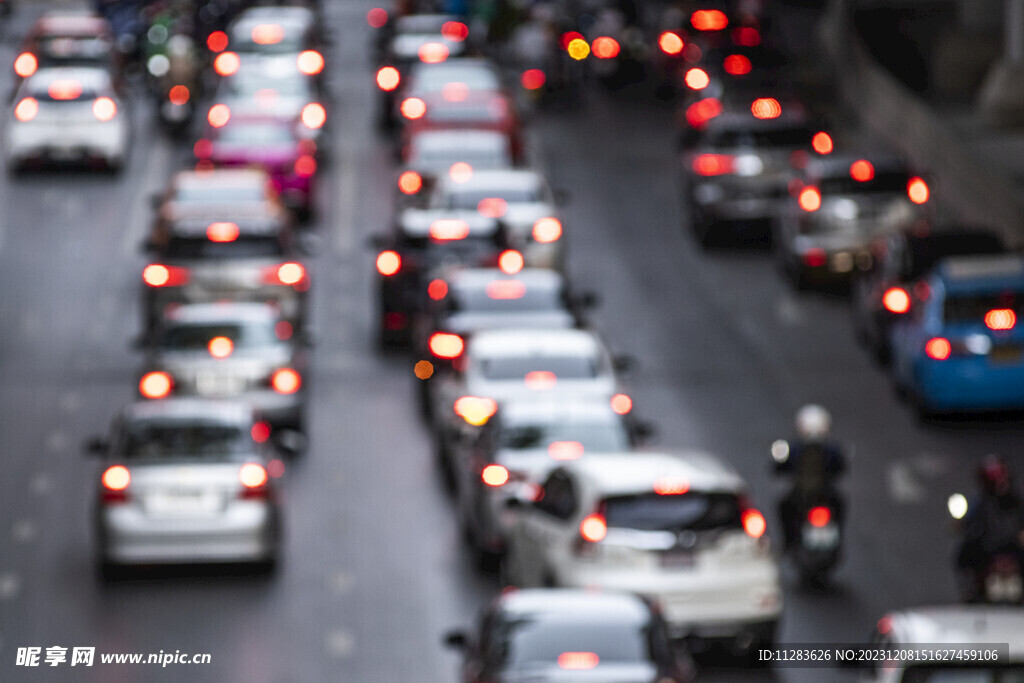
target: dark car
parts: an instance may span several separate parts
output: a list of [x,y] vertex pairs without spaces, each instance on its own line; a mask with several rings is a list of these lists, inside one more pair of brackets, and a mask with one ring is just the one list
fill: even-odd
[[414,317],[427,301],[427,274],[443,265],[495,266],[501,254],[509,249],[509,240],[505,226],[500,220],[483,216],[471,210],[428,209],[407,209],[398,215],[391,234],[374,238],[373,245],[379,250],[376,259],[379,288],[379,342],[381,346],[405,345],[411,341]]
[[445,644],[463,651],[462,680],[466,683],[536,683],[562,681],[634,683],[684,682],[694,680],[694,667],[688,653],[673,650],[663,620],[651,605],[640,597],[623,593],[554,589],[506,590],[484,610],[475,637],[456,631],[447,635]]
[[855,280],[852,295],[854,323],[858,338],[882,360],[886,360],[889,352],[889,328],[898,319],[911,311],[915,290],[925,286],[918,284],[939,260],[946,257],[1004,253],[1005,246],[1000,236],[992,231],[962,226],[933,228],[924,223],[876,237],[870,244],[871,267]]

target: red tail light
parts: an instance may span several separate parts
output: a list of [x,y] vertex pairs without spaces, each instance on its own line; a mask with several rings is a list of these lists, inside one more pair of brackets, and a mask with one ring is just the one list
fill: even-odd
[[442,279],[433,279],[428,286],[428,295],[430,299],[437,301],[446,298],[449,289],[446,281]]
[[217,359],[223,359],[228,357],[233,353],[234,347],[234,343],[230,338],[222,336],[218,336],[211,339],[208,343],[207,348],[211,356]]
[[260,420],[253,425],[251,429],[251,436],[256,443],[264,443],[271,437],[271,427],[269,423],[263,420]]
[[765,518],[757,509],[749,508],[742,513],[741,518],[743,529],[750,537],[757,539],[764,535],[767,527]]
[[313,130],[321,128],[326,123],[326,110],[321,104],[313,102],[304,106],[301,113],[301,121],[306,127]]
[[659,36],[658,43],[660,49],[667,55],[678,55],[684,50],[684,42],[680,36],[674,32],[666,31]]
[[152,287],[165,287],[180,286],[186,284],[189,280],[189,272],[186,268],[174,266],[168,266],[160,264],[151,264],[146,267],[143,272],[143,279],[146,284]]
[[901,287],[890,287],[883,295],[882,301],[885,309],[891,313],[900,314],[906,313],[911,308],[911,300],[907,291]]
[[240,230],[237,224],[232,222],[214,222],[209,225],[206,232],[207,238],[211,241],[220,243],[233,242],[239,238]]
[[469,30],[466,24],[456,21],[448,21],[442,25],[441,34],[448,40],[454,42],[462,42],[469,36]]
[[732,37],[734,44],[746,47],[754,47],[760,44],[761,40],[760,32],[756,28],[748,26],[734,28],[732,32]]
[[314,157],[305,153],[297,159],[294,165],[294,171],[299,177],[306,178],[310,177],[315,174],[317,167],[317,163]]
[[725,29],[728,25],[728,19],[724,12],[712,9],[714,10],[698,10],[692,13],[691,18],[691,23],[694,29],[700,31],[715,31]]
[[500,487],[509,481],[509,472],[505,467],[495,464],[490,464],[483,468],[481,475],[482,481],[489,486],[494,487]]
[[300,286],[306,281],[306,270],[303,265],[295,262],[288,262],[283,264],[266,267],[263,272],[262,282],[265,284],[277,285]]
[[818,506],[810,509],[807,515],[807,520],[812,526],[820,528],[828,525],[832,518],[832,512],[828,507],[822,506]]
[[780,103],[775,98],[758,98],[751,104],[751,111],[755,118],[762,119],[772,119],[780,117],[782,112]]
[[930,192],[928,185],[924,180],[918,177],[914,177],[908,182],[907,189],[908,196],[913,203],[918,204],[924,204],[929,200]]
[[239,497],[244,498],[254,498],[261,499],[266,497],[268,493],[267,485],[269,481],[269,476],[267,471],[262,465],[255,463],[246,463],[239,469],[239,480],[242,485],[242,489],[239,493]]
[[689,491],[690,487],[690,482],[686,478],[680,477],[660,477],[655,480],[653,487],[655,493],[659,495],[681,495]]
[[590,652],[563,652],[558,656],[557,661],[559,668],[566,670],[588,670],[597,667],[599,663],[599,657],[596,653]]
[[431,335],[428,344],[431,352],[438,358],[451,359],[458,358],[463,353],[465,345],[464,340],[458,335],[438,332]]
[[502,252],[498,259],[498,265],[500,270],[507,274],[515,274],[521,271],[524,266],[524,260],[522,254],[518,251],[513,249],[509,249]]
[[92,107],[93,113],[96,119],[102,122],[106,122],[111,120],[117,115],[117,108],[116,104],[111,98],[105,97],[101,97],[94,100]]
[[851,164],[849,171],[851,178],[858,182],[868,182],[874,178],[874,167],[868,160],[860,159]]
[[59,79],[51,81],[47,89],[48,94],[53,100],[66,101],[75,100],[79,98],[83,91],[83,86],[78,80],[72,79]]
[[102,497],[105,502],[126,502],[129,498],[127,491],[131,481],[131,475],[129,470],[123,465],[114,465],[107,468],[102,475],[101,480],[103,488],[103,493]]
[[718,154],[706,153],[698,156],[693,160],[692,167],[694,172],[702,176],[713,176],[729,174],[733,173],[733,166],[734,156],[726,154]]
[[707,87],[710,83],[710,79],[706,71],[696,67],[688,70],[685,75],[684,81],[688,87],[694,90],[701,90]]
[[813,212],[818,210],[821,205],[821,195],[818,189],[812,186],[802,188],[798,197],[798,202],[801,209],[808,212]]
[[149,399],[158,399],[163,398],[169,395],[173,387],[173,381],[168,373],[160,371],[153,371],[145,374],[141,379],[139,383],[139,391],[142,396]]
[[543,70],[539,69],[530,69],[523,72],[521,79],[521,83],[524,88],[528,90],[537,90],[543,87],[546,82],[546,76]]
[[404,99],[400,106],[400,112],[406,119],[415,120],[423,117],[426,113],[426,103],[421,99],[417,97],[413,97]]
[[178,106],[182,106],[188,102],[190,98],[190,90],[184,85],[175,85],[168,91],[168,98],[171,103]]
[[987,312],[984,318],[985,323],[988,328],[994,330],[1009,330],[1015,328],[1016,317],[1015,312],[1011,309],[994,309]]
[[552,459],[561,461],[578,459],[584,455],[584,448],[583,444],[577,441],[555,441],[548,445],[548,454]]
[[231,112],[229,107],[225,104],[216,104],[208,111],[208,121],[211,126],[215,128],[220,128],[226,125],[229,121],[231,117]]
[[520,280],[495,280],[488,283],[485,288],[485,292],[488,298],[495,300],[512,300],[522,298],[526,293],[526,285]]
[[377,7],[368,11],[366,18],[368,25],[373,28],[381,28],[388,22],[388,13],[385,9]]
[[450,53],[449,48],[442,43],[434,42],[428,42],[420,46],[417,54],[421,62],[429,64],[442,62],[446,60]]
[[321,73],[325,65],[324,57],[318,52],[314,50],[307,50],[300,53],[297,58],[297,67],[303,74],[311,76]]
[[240,58],[235,52],[223,52],[214,59],[214,69],[217,74],[221,76],[230,76],[237,72],[240,66]]
[[603,515],[597,514],[591,514],[582,520],[579,527],[580,531],[580,536],[586,541],[594,543],[602,541],[605,537],[607,533],[607,524]]
[[422,188],[423,184],[421,175],[414,171],[410,170],[402,173],[399,178],[398,183],[399,190],[404,194],[411,195],[418,193]]
[[736,76],[745,75],[751,72],[752,66],[750,59],[743,55],[736,55],[727,56],[722,65],[726,73]]
[[31,121],[38,114],[39,106],[38,102],[35,98],[29,97],[21,99],[15,108],[15,116],[18,121],[24,122]]
[[603,36],[595,39],[591,46],[592,51],[595,57],[599,59],[611,59],[616,57],[620,52],[620,45],[614,38]]
[[380,253],[376,260],[376,266],[378,271],[381,275],[388,276],[394,275],[400,271],[402,263],[401,256],[396,252],[392,250],[388,250]]
[[562,50],[568,49],[569,44],[574,40],[583,40],[584,36],[580,33],[575,31],[570,31],[562,34],[560,38],[560,46]]
[[925,352],[928,357],[934,360],[945,360],[949,358],[952,352],[952,347],[950,343],[947,339],[940,337],[936,337],[926,341],[925,348]]
[[214,31],[208,35],[206,43],[208,48],[213,52],[220,53],[228,47],[229,39],[226,33],[222,31]]
[[213,149],[213,144],[209,139],[201,138],[194,144],[193,151],[195,157],[199,160],[206,160],[212,155]]
[[815,152],[824,155],[830,154],[833,150],[833,140],[826,132],[822,131],[815,134],[812,139],[812,146]]
[[562,236],[562,224],[557,218],[549,217],[545,217],[537,220],[533,225],[532,234],[534,241],[541,243],[549,243],[557,241]]
[[457,219],[439,219],[432,222],[429,229],[429,234],[432,239],[438,241],[454,241],[461,240],[467,237],[470,231],[469,224],[465,221]]
[[823,248],[811,248],[802,254],[802,259],[805,266],[815,268],[824,266],[827,262],[827,254]]
[[395,68],[391,66],[384,66],[379,69],[376,75],[376,83],[381,90],[388,92],[394,91],[400,85],[401,79],[400,72]]
[[26,78],[34,74],[38,67],[38,61],[34,54],[29,52],[25,52],[18,55],[14,63],[14,69],[19,77]]
[[721,114],[723,109],[720,101],[716,98],[706,98],[694,103],[689,106],[686,111],[686,119],[690,126],[698,129],[703,127],[707,122]]
[[298,392],[302,384],[301,376],[296,370],[289,368],[281,368],[273,373],[271,380],[271,386],[278,394],[289,395]]
[[620,415],[626,415],[632,410],[633,404],[632,400],[628,395],[621,393],[614,395],[611,399],[610,403],[614,412]]

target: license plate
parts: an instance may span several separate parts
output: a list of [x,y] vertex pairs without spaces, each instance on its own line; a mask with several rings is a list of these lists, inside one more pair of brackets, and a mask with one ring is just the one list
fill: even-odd
[[1022,355],[1020,346],[1002,345],[1004,346],[994,346],[990,352],[989,357],[992,363],[1006,364],[1015,363],[1020,361]]
[[198,393],[204,396],[226,396],[235,395],[242,392],[244,388],[244,380],[238,377],[216,373],[202,373],[196,376],[196,389]]
[[837,525],[830,523],[822,527],[816,527],[812,525],[805,525],[802,531],[803,544],[806,548],[815,550],[830,549],[836,546],[839,541],[839,531]]
[[668,551],[660,554],[660,563],[661,567],[678,569],[687,568],[693,568],[696,563],[696,558],[694,552],[684,551]]
[[50,151],[50,156],[55,160],[71,160],[77,158],[79,155],[75,148],[71,146],[54,146]]
[[219,511],[221,502],[218,496],[213,492],[193,491],[180,491],[176,492],[154,492],[147,497],[147,510],[152,514],[174,516],[203,516]]

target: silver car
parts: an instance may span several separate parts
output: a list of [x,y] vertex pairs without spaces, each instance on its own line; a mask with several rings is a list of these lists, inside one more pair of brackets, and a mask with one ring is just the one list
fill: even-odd
[[174,399],[158,402],[138,402],[127,407],[115,418],[109,440],[92,439],[87,449],[103,458],[103,469],[99,479],[95,508],[98,560],[107,577],[128,565],[227,562],[259,563],[270,570],[278,557],[280,521],[271,472],[278,475],[265,445],[266,429],[246,404],[192,399]]

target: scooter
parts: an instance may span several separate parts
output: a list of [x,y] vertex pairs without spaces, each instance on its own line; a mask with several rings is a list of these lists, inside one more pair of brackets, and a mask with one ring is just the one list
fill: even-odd
[[[961,600],[970,603],[1003,604],[1019,605],[1024,603],[1024,568],[1021,563],[1024,552],[1019,539],[1009,539],[988,553],[980,571],[966,571],[959,567],[958,584]],[[957,531],[961,531],[960,524],[967,511],[966,498],[961,494],[954,494],[948,500],[948,508]]]

